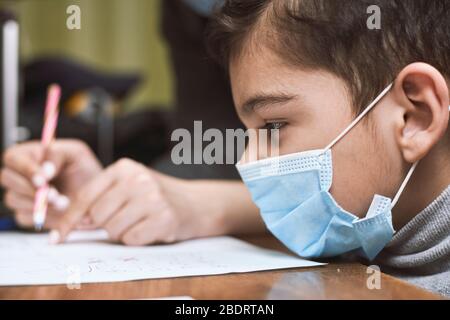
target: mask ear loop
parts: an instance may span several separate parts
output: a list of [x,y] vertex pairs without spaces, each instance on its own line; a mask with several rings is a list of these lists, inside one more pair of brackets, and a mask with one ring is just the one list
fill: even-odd
[[[323,154],[329,150],[338,142],[352,129],[370,112],[385,95],[389,92],[393,85],[393,83],[391,83],[370,103],[358,117],[354,119],[348,127],[344,130],[328,145],[327,145],[323,151]],[[416,167],[417,167],[418,161],[411,166],[411,167],[400,187],[391,203],[391,209],[395,206],[399,199],[402,193],[410,179]]]
[[[348,127],[343,131],[328,145],[324,148],[322,154],[326,153],[329,150],[338,142],[354,127],[358,124],[367,113],[371,111],[384,96],[389,92],[393,85],[393,83],[391,83],[370,103],[358,117],[354,119]],[[393,199],[391,203],[391,208],[393,208],[397,203],[400,197],[411,177],[417,166],[420,161],[416,161],[411,167]],[[449,110],[450,112],[450,105]]]
[[352,128],[358,124],[367,113],[371,111],[382,98],[389,92],[393,85],[393,83],[391,83],[372,101],[358,117],[353,120],[351,124],[334,139],[330,144],[326,146],[323,152],[324,153],[328,151],[330,149],[346,135]]
[[410,179],[419,162],[420,161],[416,161],[411,167],[408,172],[406,176],[398,190],[391,203],[391,209],[396,205],[401,195]]

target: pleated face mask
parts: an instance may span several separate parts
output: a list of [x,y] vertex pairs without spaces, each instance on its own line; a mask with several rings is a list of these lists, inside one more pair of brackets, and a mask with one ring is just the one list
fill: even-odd
[[324,149],[302,152],[260,160],[236,166],[255,203],[259,207],[262,218],[270,231],[291,250],[300,256],[308,258],[329,257],[340,255],[354,250],[371,260],[381,251],[392,238],[394,232],[391,212],[416,167],[417,163],[413,164],[394,198],[390,198],[375,194],[365,217],[361,218],[345,210],[338,204],[330,193],[333,171],[331,148],[348,133],[389,91],[394,84],[390,84],[345,130]]

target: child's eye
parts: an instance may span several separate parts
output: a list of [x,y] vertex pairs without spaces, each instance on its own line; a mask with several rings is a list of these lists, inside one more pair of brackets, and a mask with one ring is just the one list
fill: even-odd
[[264,125],[261,129],[272,130],[279,130],[287,123],[283,122],[276,121],[272,122],[269,122]]

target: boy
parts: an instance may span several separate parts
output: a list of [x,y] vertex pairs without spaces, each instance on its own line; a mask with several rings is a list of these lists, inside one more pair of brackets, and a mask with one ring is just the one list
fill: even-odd
[[[381,268],[434,291],[450,295],[450,135],[447,129],[449,117],[450,41],[450,3],[446,1],[340,1],[318,0],[229,0],[225,5],[213,26],[210,36],[212,53],[228,66],[236,109],[247,128],[279,127],[280,158],[237,165],[269,229],[289,247],[300,255],[314,257],[333,256],[350,252],[356,247],[370,260],[376,256]],[[374,5],[381,11],[380,30],[368,28],[368,8]],[[328,167],[320,162],[323,156],[333,154]],[[313,177],[314,170],[309,167],[316,160],[320,177]],[[269,171],[273,164],[278,164],[278,172]],[[294,154],[315,149],[320,152]],[[351,122],[365,110],[359,121]]]

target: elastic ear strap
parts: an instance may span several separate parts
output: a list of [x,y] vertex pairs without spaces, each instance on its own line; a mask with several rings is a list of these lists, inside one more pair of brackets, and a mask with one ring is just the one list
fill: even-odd
[[397,203],[402,193],[410,179],[419,162],[420,161],[416,161],[411,167],[408,172],[404,180],[398,190],[394,198],[391,203],[391,208],[393,208]]
[[373,100],[371,104],[368,105],[365,109],[351,124],[324,149],[324,153],[330,149],[340,140],[365,116],[372,108],[376,106],[376,105],[389,91],[392,87],[394,83],[391,83]]

